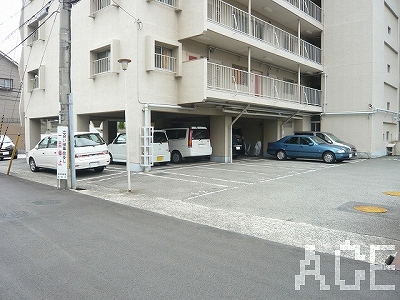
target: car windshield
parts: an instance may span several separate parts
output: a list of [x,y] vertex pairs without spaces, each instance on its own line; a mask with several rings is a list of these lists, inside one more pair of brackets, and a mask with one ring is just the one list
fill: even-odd
[[315,143],[320,144],[326,144],[328,143],[319,137],[316,136],[312,136],[310,137]]
[[12,141],[8,136],[4,135],[0,135],[0,143],[11,143]]
[[341,140],[334,135],[330,133],[325,133],[329,138],[335,142],[340,142],[338,143],[342,142]]
[[101,145],[105,143],[105,142],[98,133],[86,133],[84,134],[79,134],[75,135],[74,139],[75,147],[79,147],[92,146]]

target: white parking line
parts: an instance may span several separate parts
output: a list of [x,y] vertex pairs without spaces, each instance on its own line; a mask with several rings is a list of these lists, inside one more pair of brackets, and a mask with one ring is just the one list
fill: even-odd
[[206,179],[217,181],[227,182],[230,183],[247,184],[251,184],[251,183],[239,181],[223,179],[221,178],[209,177],[201,176],[190,174],[185,174],[173,172],[165,171],[163,171],[163,173],[175,175],[179,176],[195,178]]
[[193,180],[188,180],[180,178],[176,178],[161,176],[155,174],[145,173],[138,173],[138,175],[143,176],[155,177],[164,179],[169,180],[173,180],[186,182],[199,183],[207,185],[209,185],[226,188],[227,187],[229,186],[224,185],[211,183],[199,181]]

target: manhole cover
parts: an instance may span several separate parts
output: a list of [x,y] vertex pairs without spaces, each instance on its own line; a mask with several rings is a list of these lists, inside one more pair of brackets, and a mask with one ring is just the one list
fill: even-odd
[[388,191],[384,192],[384,194],[392,196],[400,196],[400,191]]
[[33,204],[40,205],[48,205],[57,204],[61,202],[62,201],[56,200],[37,200],[39,201],[34,201]]
[[386,213],[388,210],[385,208],[374,206],[364,206],[360,205],[362,206],[354,206],[354,210],[355,209],[358,211],[369,213]]
[[0,218],[13,219],[22,217],[28,215],[28,213],[23,211],[16,211],[14,212],[4,213],[0,214]]

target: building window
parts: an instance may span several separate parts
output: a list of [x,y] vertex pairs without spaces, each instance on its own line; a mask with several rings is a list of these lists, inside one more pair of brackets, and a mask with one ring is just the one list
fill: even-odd
[[93,75],[96,75],[104,73],[110,72],[110,49],[100,51],[92,53],[94,58],[93,63]]
[[35,41],[39,40],[39,30],[38,23],[37,21],[33,23],[31,23],[28,27],[28,37],[29,35],[28,41],[29,45],[32,45]]
[[176,0],[157,0],[158,2],[166,4],[170,6],[176,7]]
[[0,89],[5,90],[12,90],[13,88],[13,81],[12,79],[0,78]]
[[388,33],[390,36],[391,32],[391,28],[392,27],[388,26]]
[[27,75],[28,85],[28,91],[30,92],[37,89],[44,89],[45,67],[44,65],[41,65],[40,68],[33,70],[29,71]]
[[176,72],[176,57],[173,57],[173,50],[170,48],[163,46],[159,45],[155,45],[155,67],[156,69],[160,69],[167,70],[172,72]]
[[320,116],[318,115],[313,115],[315,116],[311,116],[311,131],[320,131],[321,129],[321,123]]
[[94,13],[103,9],[111,5],[111,0],[92,0],[92,12]]
[[390,108],[390,102],[387,102],[387,107],[386,108],[389,112]]
[[390,68],[391,68],[390,64],[387,64],[387,72],[390,73]]

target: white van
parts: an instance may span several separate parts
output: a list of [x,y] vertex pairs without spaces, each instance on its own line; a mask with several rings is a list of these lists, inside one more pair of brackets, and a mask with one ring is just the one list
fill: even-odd
[[[153,141],[152,146],[153,150],[153,163],[167,164],[170,160],[170,154],[168,140],[166,133],[162,130],[154,130],[153,135]],[[120,133],[113,141],[113,142],[108,145],[108,149],[111,161],[111,162],[121,162],[126,163],[126,133]]]
[[186,158],[191,158],[200,161],[202,158],[211,156],[212,150],[210,138],[209,131],[206,127],[194,126],[195,127],[179,128],[170,128],[164,129],[166,132],[168,137],[171,154],[171,161],[174,163],[179,163]]

